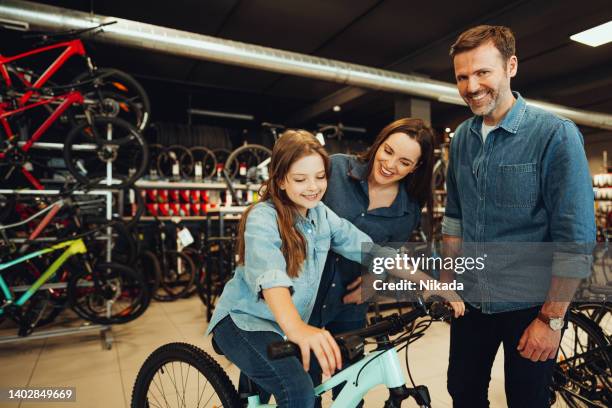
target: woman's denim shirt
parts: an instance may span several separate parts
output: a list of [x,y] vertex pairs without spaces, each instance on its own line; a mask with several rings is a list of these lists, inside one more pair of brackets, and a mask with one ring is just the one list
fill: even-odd
[[[323,199],[324,203],[341,217],[346,219],[373,239],[376,244],[382,245],[407,242],[420,221],[421,209],[417,201],[401,186],[396,197],[390,206],[369,210],[368,173],[368,164],[360,161],[354,155],[336,154],[331,156],[331,172],[326,193]],[[332,253],[327,260],[311,321],[314,325],[323,326],[342,313],[342,319],[353,321],[364,319],[366,305],[345,305],[342,300],[346,292],[346,286],[361,274],[360,265],[336,253]]]
[[282,243],[277,222],[277,212],[271,201],[257,203],[248,215],[245,231],[245,264],[236,268],[234,276],[226,285],[214,312],[206,334],[213,330],[216,324],[229,314],[234,322],[240,329],[248,331],[272,331],[284,336],[262,295],[262,290],[274,287],[289,287],[292,294],[292,300],[303,321],[308,322],[313,308],[322,273],[328,253],[330,249],[353,261],[362,261],[362,244],[373,242],[370,238],[349,222],[339,217],[324,204],[320,203],[314,208],[309,210],[306,217],[298,217],[295,226],[303,235],[307,243],[307,254],[298,278],[290,278],[287,274],[286,262],[281,250]]

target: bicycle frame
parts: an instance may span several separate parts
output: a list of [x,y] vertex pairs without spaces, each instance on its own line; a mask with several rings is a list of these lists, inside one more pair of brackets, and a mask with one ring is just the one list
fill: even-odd
[[0,287],[6,299],[6,303],[0,307],[0,316],[4,315],[4,309],[8,306],[13,305],[20,307],[24,305],[42,285],[46,283],[69,258],[77,254],[83,254],[88,252],[83,240],[80,238],[75,240],[71,240],[59,243],[47,248],[33,252],[8,262],[0,264],[0,271],[2,271],[16,265],[45,254],[64,249],[64,251],[27,290],[16,301],[8,286],[0,273]]
[[[7,140],[11,142],[15,136],[8,122],[9,117],[33,108],[61,101],[57,107],[32,134],[24,145],[17,148],[26,154],[32,146],[71,105],[84,103],[84,98],[80,91],[73,90],[61,95],[45,98],[28,104],[33,95],[47,82],[52,75],[56,73],[63,64],[74,55],[86,56],[83,44],[79,39],[48,46],[10,57],[0,56],[0,74],[7,86],[11,88],[12,82],[6,64],[27,57],[60,48],[67,48],[50,65],[35,83],[31,84],[22,76],[20,78],[29,89],[17,99],[17,108],[13,110],[9,102],[0,103],[0,122],[7,136]],[[25,178],[38,190],[44,189],[38,180],[21,164],[20,169]],[[0,152],[0,160],[7,156],[6,152]],[[87,67],[92,67],[89,61]]]
[[[378,350],[370,353],[356,363],[338,373],[314,389],[315,396],[319,396],[340,384],[345,383],[344,387],[330,407],[345,408],[356,407],[369,390],[379,385],[383,385],[388,388],[394,388],[404,386],[405,380],[396,348],[391,348],[387,350]],[[277,405],[261,404],[258,394],[248,397],[248,408],[273,408]]]

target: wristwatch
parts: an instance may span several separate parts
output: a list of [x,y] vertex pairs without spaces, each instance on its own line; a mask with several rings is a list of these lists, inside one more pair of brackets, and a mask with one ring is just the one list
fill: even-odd
[[551,317],[547,316],[540,311],[538,315],[538,319],[546,324],[554,331],[558,331],[562,329],[564,325],[564,318],[562,317]]

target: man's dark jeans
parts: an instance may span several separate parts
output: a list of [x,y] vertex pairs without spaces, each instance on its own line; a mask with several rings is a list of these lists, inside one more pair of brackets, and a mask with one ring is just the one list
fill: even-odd
[[467,305],[470,313],[452,322],[451,331],[450,356],[447,387],[452,398],[454,408],[489,408],[488,391],[492,366],[499,346],[503,343],[504,351],[505,391],[509,408],[548,408],[550,395],[549,387],[552,377],[554,359],[543,362],[533,362],[522,357],[517,350],[518,343],[524,331],[537,316],[540,307],[493,314],[482,314],[478,308]]

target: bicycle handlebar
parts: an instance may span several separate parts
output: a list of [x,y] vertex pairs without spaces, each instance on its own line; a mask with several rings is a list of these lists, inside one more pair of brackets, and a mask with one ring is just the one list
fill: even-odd
[[[344,333],[334,336],[344,358],[353,355],[355,349],[359,349],[365,339],[385,335],[393,335],[399,333],[419,318],[428,315],[434,320],[449,320],[453,313],[452,309],[440,301],[436,300],[427,305],[420,295],[415,304],[415,309],[400,315],[394,315],[386,317],[381,321],[365,328]],[[301,359],[301,352],[298,345],[290,341],[280,341],[269,344],[267,349],[268,357],[273,360],[294,356]]]

